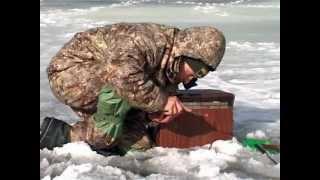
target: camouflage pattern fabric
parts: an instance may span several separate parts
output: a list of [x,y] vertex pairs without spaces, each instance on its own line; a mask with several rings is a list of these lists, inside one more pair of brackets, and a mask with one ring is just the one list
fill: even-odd
[[197,27],[180,30],[174,27],[150,23],[120,23],[91,29],[84,32],[77,33],[52,59],[47,69],[50,86],[54,94],[59,100],[73,108],[79,110],[94,112],[96,110],[97,98],[101,88],[107,84],[115,88],[118,94],[132,106],[147,112],[155,112],[163,109],[165,103],[168,95],[168,89],[174,89],[178,83],[176,79],[179,69],[179,63],[175,62],[175,58],[183,55],[196,58],[210,65],[215,67],[219,64],[224,52],[225,46],[224,38],[221,32],[212,27]]
[[[107,86],[112,87],[118,96],[131,107],[147,113],[155,112],[163,110],[165,103],[171,91],[175,91],[178,87],[178,83],[177,77],[181,60],[177,57],[185,56],[197,59],[213,67],[217,67],[221,60],[225,50],[225,41],[224,37],[220,31],[213,27],[194,27],[181,30],[175,27],[151,23],[118,23],[101,27],[93,28],[83,32],[76,33],[72,39],[64,45],[52,59],[47,69],[48,78],[51,89],[54,95],[62,102],[70,107],[80,116],[81,121],[73,127],[72,132],[74,139],[86,139],[93,144],[97,142],[97,146],[113,145],[116,140],[111,137],[107,137],[105,129],[101,127],[104,122],[94,121],[92,116],[97,110],[99,93],[103,87]],[[82,131],[89,135],[83,135]],[[126,128],[123,128],[123,135]],[[97,141],[103,142],[98,144]]]
[[149,121],[145,112],[133,108],[125,101],[118,96],[113,89],[107,86],[102,89],[98,99],[97,112],[84,121],[77,122],[72,128],[70,138],[71,136],[71,141],[84,141],[98,149],[109,149],[115,146],[120,150],[119,154],[125,154],[129,151],[136,150],[145,150],[152,147],[153,143],[147,132],[147,125]]
[[128,112],[131,108],[131,106],[124,100],[120,98],[112,88],[107,86],[102,89],[100,93],[98,102],[97,107],[97,112],[93,114],[93,115],[95,122],[97,128],[101,129],[102,132],[110,136],[111,138],[111,142],[112,142],[119,138],[122,134],[124,121]]

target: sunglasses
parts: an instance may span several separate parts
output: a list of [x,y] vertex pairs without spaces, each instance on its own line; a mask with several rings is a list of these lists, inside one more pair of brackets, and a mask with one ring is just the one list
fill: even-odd
[[202,78],[208,74],[209,73],[209,69],[205,67],[202,68],[198,71],[195,73],[195,76],[198,78]]

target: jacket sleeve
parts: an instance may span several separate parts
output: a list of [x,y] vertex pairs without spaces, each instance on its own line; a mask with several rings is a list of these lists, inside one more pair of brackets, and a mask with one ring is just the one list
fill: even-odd
[[167,101],[168,95],[166,91],[154,83],[151,78],[153,70],[150,68],[150,64],[154,63],[150,58],[150,54],[148,55],[141,51],[141,47],[138,48],[132,41],[127,42],[123,46],[114,49],[118,55],[111,60],[111,70],[109,82],[116,91],[118,95],[128,101],[129,104],[134,107],[143,110],[147,112],[155,112],[163,110],[164,106]]

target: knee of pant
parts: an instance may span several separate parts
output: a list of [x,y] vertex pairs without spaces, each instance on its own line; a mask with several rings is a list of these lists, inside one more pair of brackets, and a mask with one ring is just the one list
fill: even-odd
[[75,124],[72,127],[70,133],[70,138],[71,142],[80,141],[84,141],[86,142],[92,146],[96,147],[97,149],[101,149],[110,148],[116,145],[117,141],[118,140],[114,138],[105,133],[100,129],[96,127],[95,123],[92,118],[90,118],[85,121],[79,121]]

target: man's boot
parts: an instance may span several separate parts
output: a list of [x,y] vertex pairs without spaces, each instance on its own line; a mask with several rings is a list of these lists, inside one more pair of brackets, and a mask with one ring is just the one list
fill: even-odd
[[155,146],[155,144],[151,137],[151,133],[150,135],[149,132],[148,127],[149,121],[147,118],[146,113],[140,110],[135,109],[131,109],[131,111],[129,111],[125,120],[124,126],[123,133],[121,137],[117,146],[117,147],[123,156],[124,155],[128,153],[138,151],[142,152],[147,150]]
[[64,144],[70,142],[69,131],[70,133],[71,126],[68,124],[60,120],[56,119],[52,117],[46,117],[42,123],[40,131],[41,131],[40,136],[40,149],[46,148],[50,150],[51,150],[55,147],[60,147]]

